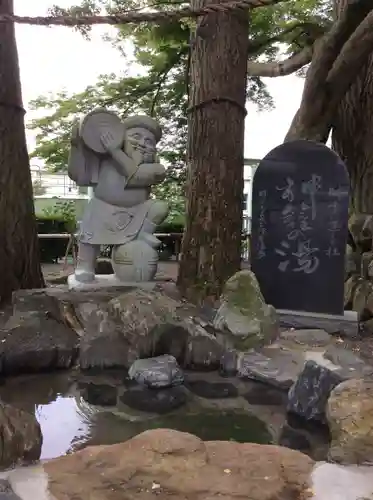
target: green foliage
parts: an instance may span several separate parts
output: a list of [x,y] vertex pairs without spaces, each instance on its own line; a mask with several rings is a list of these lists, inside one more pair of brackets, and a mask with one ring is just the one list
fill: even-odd
[[[185,160],[187,129],[189,50],[190,29],[194,24],[193,20],[172,21],[119,26],[115,38],[106,37],[107,41],[123,54],[123,67],[128,61],[128,40],[133,43],[135,61],[141,71],[136,75],[118,74],[102,75],[97,81],[80,93],[72,94],[62,91],[55,95],[40,96],[30,104],[32,109],[45,111],[45,115],[30,122],[29,128],[37,132],[37,145],[31,156],[44,160],[50,171],[66,171],[70,133],[74,119],[97,107],[108,107],[123,116],[136,113],[150,114],[158,119],[165,133],[159,146],[160,156],[168,167],[168,182],[154,190],[154,194],[169,201],[171,205],[170,219],[183,213],[183,183],[185,175]],[[310,42],[331,24],[331,0],[291,0],[266,8],[252,10],[249,36],[250,42],[249,60],[272,61],[279,57],[285,50],[290,54]],[[184,1],[156,0],[84,0],[80,6],[74,6],[69,9],[62,9],[56,6],[51,9],[51,15],[69,14],[73,15],[107,13],[111,14],[154,7],[158,10],[170,10],[189,5]],[[248,77],[247,98],[263,109],[271,108],[274,104],[262,79]],[[89,37],[90,27],[79,27],[84,37]]]
[[152,188],[152,195],[158,199],[167,201],[170,209],[167,219],[166,218],[167,223],[176,223],[183,222],[185,217],[185,209],[184,186],[184,182],[182,182],[181,176],[176,180],[169,176],[163,183]]
[[76,214],[75,205],[73,201],[64,200],[58,200],[53,206],[45,208],[42,211],[44,216],[44,220],[57,221],[62,222],[66,231],[72,234],[76,229],[77,223],[76,218]]

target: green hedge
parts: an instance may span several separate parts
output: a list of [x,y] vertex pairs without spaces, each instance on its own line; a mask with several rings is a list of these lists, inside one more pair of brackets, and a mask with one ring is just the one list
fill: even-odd
[[49,234],[64,233],[69,232],[67,228],[68,222],[61,217],[52,216],[44,215],[42,216],[40,215],[36,217],[38,232],[40,234]]
[[165,222],[163,223],[157,227],[156,232],[157,233],[183,233],[184,229],[184,224],[181,222]]

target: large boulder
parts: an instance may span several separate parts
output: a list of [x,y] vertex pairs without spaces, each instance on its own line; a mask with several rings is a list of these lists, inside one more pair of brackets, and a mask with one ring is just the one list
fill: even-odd
[[12,465],[20,461],[31,461],[38,460],[40,457],[42,442],[42,436],[40,426],[35,417],[35,416],[13,406],[0,402],[0,433],[1,437],[0,444],[0,466],[4,468]]
[[155,289],[149,290],[138,288],[131,288],[105,303],[82,302],[76,306],[79,322],[84,325],[84,332],[81,339],[80,350],[80,365],[82,369],[123,368],[128,369],[137,359],[168,354],[173,355],[182,367],[195,368],[218,368],[224,350],[217,336],[208,323],[200,317],[198,309],[194,306]]
[[204,311],[182,300],[174,284],[155,282],[150,288],[118,287],[85,291],[71,291],[67,286],[51,287],[40,290],[24,290],[15,292],[13,299],[13,314],[5,326],[0,331],[0,372],[13,373],[47,370],[70,367],[77,357],[83,370],[101,370],[107,368],[128,369],[136,359],[167,354],[174,356],[182,367],[194,369],[218,369],[224,350],[224,336],[214,330],[211,321],[214,311],[208,316]]
[[44,314],[36,314],[32,312],[20,315],[15,313],[0,330],[0,373],[7,375],[12,374],[47,371],[71,367],[77,357],[79,340],[77,333],[64,324]]
[[304,500],[309,492],[308,480],[313,466],[313,460],[299,452],[277,446],[230,442],[204,442],[193,435],[166,429],[159,429],[145,432],[124,443],[108,446],[91,447],[73,454],[50,461],[44,464],[45,471],[48,475],[50,492],[55,500],[65,500],[69,498],[79,500],[121,500],[126,497],[135,500],[146,500],[154,497],[184,500],[194,500],[218,498],[226,499],[275,500]]
[[249,270],[241,270],[234,275],[226,282],[221,299],[221,303],[214,320],[214,324],[215,328],[225,331],[234,348],[244,351],[263,345],[271,343],[279,334],[279,328],[275,309],[271,306],[266,304],[263,297],[257,280],[254,274]]
[[373,462],[373,380],[355,379],[344,382],[335,387],[328,400],[326,413],[332,439],[329,452],[330,459],[341,464],[361,464]]

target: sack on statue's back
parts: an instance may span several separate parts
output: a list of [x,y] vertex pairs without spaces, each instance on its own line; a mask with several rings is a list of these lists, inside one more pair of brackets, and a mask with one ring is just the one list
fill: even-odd
[[100,159],[94,152],[89,150],[84,144],[79,133],[79,122],[76,122],[73,126],[70,145],[71,143],[68,164],[68,176],[79,186],[86,186],[90,187],[96,185],[98,181],[98,176],[100,163]]

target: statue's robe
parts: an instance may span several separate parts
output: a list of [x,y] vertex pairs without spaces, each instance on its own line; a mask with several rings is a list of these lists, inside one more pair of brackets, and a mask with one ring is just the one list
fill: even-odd
[[151,199],[132,207],[120,207],[109,204],[97,198],[93,197],[90,201],[86,209],[81,223],[78,237],[80,242],[95,245],[122,245],[134,240],[140,231],[147,216],[151,208],[158,201]]

